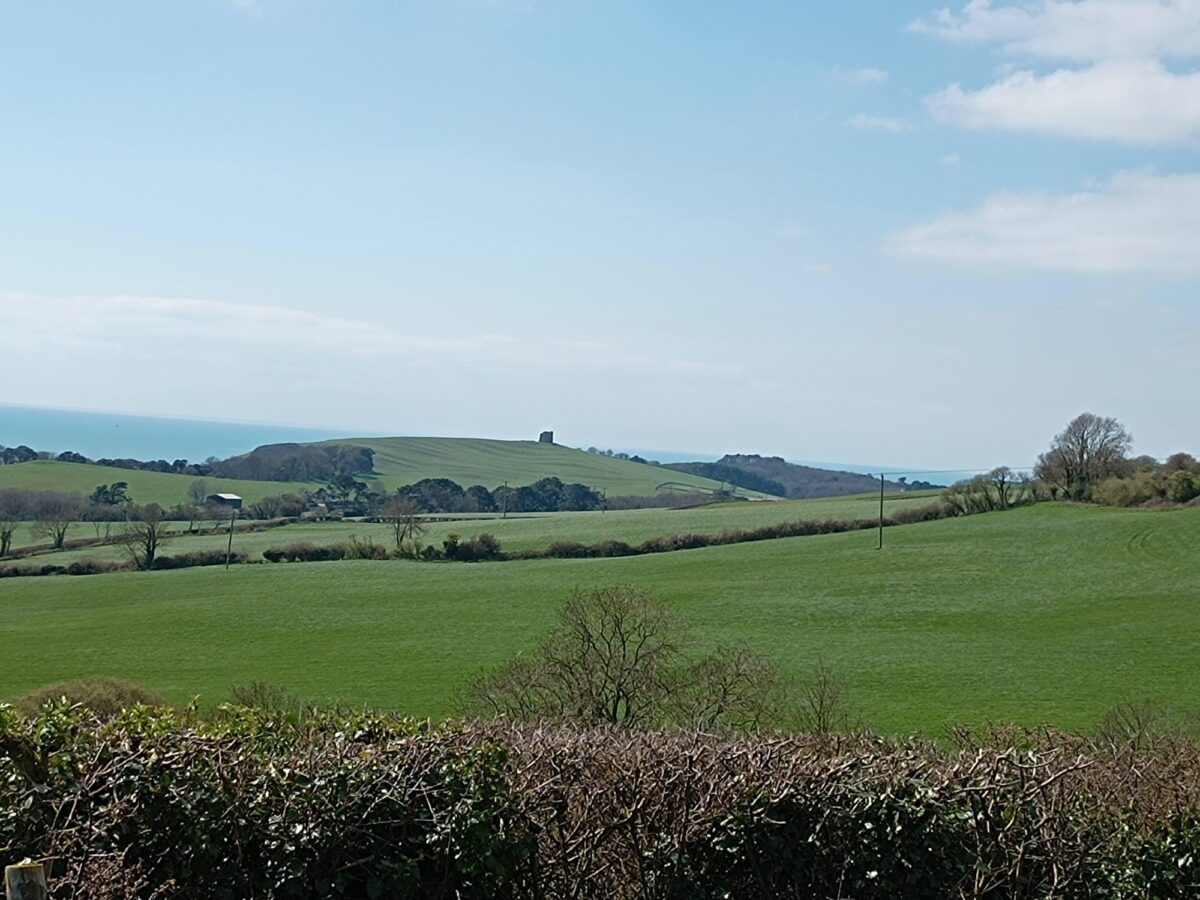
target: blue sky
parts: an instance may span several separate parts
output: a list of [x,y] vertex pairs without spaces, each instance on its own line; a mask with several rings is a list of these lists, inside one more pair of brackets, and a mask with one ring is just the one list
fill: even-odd
[[1200,371],[1200,158],[1200,3],[1195,0],[1032,0],[1028,2],[657,3],[572,0],[242,0],[112,1],[0,6],[0,341],[8,402],[407,433],[523,437],[553,427],[564,442],[952,467],[1029,463],[1067,419],[1085,409],[1124,420],[1142,452],[1200,451],[1195,381]]

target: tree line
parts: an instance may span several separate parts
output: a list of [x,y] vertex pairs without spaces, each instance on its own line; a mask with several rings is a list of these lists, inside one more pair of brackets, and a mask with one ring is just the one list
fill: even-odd
[[1108,505],[1131,506],[1155,502],[1186,503],[1200,497],[1200,463],[1191,454],[1184,452],[1175,453],[1162,462],[1148,456],[1131,457],[1133,439],[1127,428],[1113,418],[1084,413],[1075,418],[1053,440],[1049,449],[1039,457],[1034,473],[1035,479],[1044,489],[1049,498],[1096,502]]

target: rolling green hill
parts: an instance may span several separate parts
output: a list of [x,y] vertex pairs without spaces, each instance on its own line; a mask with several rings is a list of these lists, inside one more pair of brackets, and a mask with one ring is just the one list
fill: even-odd
[[[464,486],[480,483],[492,490],[506,481],[515,488],[553,475],[568,483],[582,483],[611,495],[653,496],[664,481],[709,493],[721,487],[719,482],[644,464],[601,456],[556,445],[535,442],[480,439],[397,437],[393,438],[348,438],[323,443],[363,446],[375,450],[374,475],[366,477],[392,489],[427,478],[448,478]],[[121,469],[88,464],[39,461],[0,467],[0,487],[89,493],[98,485],[125,480],[136,503],[156,502],[168,507],[183,501],[194,476]],[[251,503],[265,496],[316,488],[315,483],[258,481],[205,477],[210,489],[237,493]],[[756,498],[764,495],[739,489],[737,494]]]
[[[427,478],[447,477],[463,486],[481,484],[492,490],[506,481],[513,487],[529,484],[541,478],[555,476],[568,483],[579,483],[607,491],[609,496],[629,495],[652,496],[663,482],[673,482],[708,492],[720,488],[720,483],[709,479],[645,464],[602,456],[558,445],[535,442],[460,438],[394,437],[390,438],[350,438],[327,442],[369,447],[375,452],[374,467],[380,481],[392,488]],[[743,496],[762,496],[741,489]]]
[[868,724],[883,731],[943,734],[946,725],[1000,720],[1090,729],[1117,702],[1153,698],[1184,715],[1200,712],[1200,682],[1195,677],[1200,629],[1200,509],[1138,511],[1057,504],[889,529],[883,552],[871,532],[788,539],[630,558],[467,564],[337,562],[0,581],[7,636],[0,697],[69,677],[100,674],[132,678],[182,702],[197,694],[215,703],[234,685],[256,679],[279,683],[315,700],[341,699],[437,717],[455,712],[455,698],[469,674],[529,647],[550,624],[571,589],[625,583],[647,588],[686,616],[705,642],[743,641],[799,678],[821,657],[846,676],[848,692]]
[[[0,467],[0,489],[9,488],[90,494],[98,485],[124,481],[128,484],[130,497],[138,504],[153,502],[168,507],[184,502],[190,485],[198,479],[192,476],[134,470],[88,464],[51,461],[35,461]],[[318,487],[312,484],[254,481],[204,477],[209,492],[229,492],[238,494],[253,503],[265,496],[298,491]]]

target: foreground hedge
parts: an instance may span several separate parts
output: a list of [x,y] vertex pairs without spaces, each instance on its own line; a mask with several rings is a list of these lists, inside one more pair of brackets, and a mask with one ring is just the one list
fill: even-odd
[[1188,897],[1200,890],[1200,751],[1179,739],[1106,745],[1058,735],[999,734],[951,753],[921,742],[793,737],[732,740],[699,734],[429,726],[380,717],[321,715],[300,725],[249,711],[230,711],[220,725],[140,709],[102,726],[75,710],[60,708],[24,723],[10,710],[0,715],[0,845],[12,857],[59,855],[69,863],[54,896],[323,897],[603,898]]

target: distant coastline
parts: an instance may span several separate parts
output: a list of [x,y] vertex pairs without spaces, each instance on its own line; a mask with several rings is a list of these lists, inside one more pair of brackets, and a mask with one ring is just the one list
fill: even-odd
[[199,461],[211,456],[226,457],[248,451],[264,443],[317,441],[346,436],[347,432],[308,427],[91,412],[0,404],[0,445],[13,446],[24,444],[37,450],[59,452],[74,450],[92,458],[185,459]]
[[[195,462],[214,456],[221,458],[243,453],[267,443],[320,441],[348,437],[387,436],[383,432],[357,429],[336,430],[313,427],[110,413],[0,404],[0,446],[27,445],[38,451],[77,451],[91,458],[186,459]],[[871,466],[799,459],[790,461],[821,468],[865,474],[907,471],[896,466]],[[713,461],[720,455],[626,449],[644,457],[664,462]],[[915,469],[907,473],[910,480],[937,480],[938,474]],[[741,452],[755,452],[755,448],[739,448]]]

